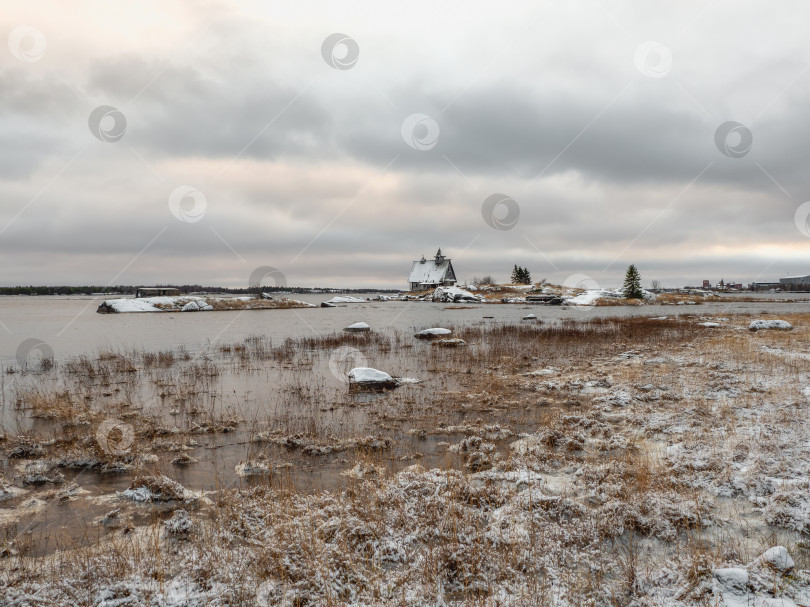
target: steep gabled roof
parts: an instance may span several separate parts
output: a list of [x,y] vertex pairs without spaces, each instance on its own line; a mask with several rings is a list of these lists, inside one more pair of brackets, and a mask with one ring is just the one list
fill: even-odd
[[423,262],[419,261],[414,261],[412,267],[408,283],[427,284],[438,284],[447,279],[451,280],[455,280],[455,275],[449,258],[439,262],[434,259],[430,259]]

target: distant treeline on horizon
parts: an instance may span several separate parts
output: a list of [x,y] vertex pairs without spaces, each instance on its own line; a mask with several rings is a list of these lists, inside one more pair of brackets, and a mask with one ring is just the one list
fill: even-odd
[[[229,288],[212,286],[190,285],[119,285],[117,286],[26,286],[0,287],[0,295],[69,295],[114,294],[134,295],[137,289],[147,287],[173,288],[179,290],[182,294],[201,293],[254,294],[258,291],[254,288]],[[311,293],[315,292],[334,293],[376,293],[401,292],[397,289],[344,289],[309,287],[287,287],[261,286],[261,292]]]

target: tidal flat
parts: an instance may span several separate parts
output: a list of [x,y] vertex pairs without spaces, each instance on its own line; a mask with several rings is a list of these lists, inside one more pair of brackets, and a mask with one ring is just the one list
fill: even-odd
[[[413,331],[394,329],[279,339],[258,335],[191,353],[182,348],[153,351],[105,349],[24,368],[8,365],[2,375],[2,439],[0,443],[0,595],[8,605],[638,605],[810,605],[810,420],[810,314],[692,314],[585,319],[573,311],[572,318],[465,325],[443,324],[462,345],[416,339]],[[369,366],[409,380],[393,390],[351,392],[345,377],[350,369]],[[752,320],[785,319],[794,329],[749,331]]]

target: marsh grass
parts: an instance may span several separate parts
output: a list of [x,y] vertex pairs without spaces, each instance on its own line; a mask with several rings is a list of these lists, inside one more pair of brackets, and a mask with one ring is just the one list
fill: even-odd
[[[259,595],[269,604],[410,604],[443,602],[495,606],[500,589],[510,587],[515,605],[625,605],[644,598],[658,565],[667,560],[687,602],[711,576],[713,568],[728,562],[748,562],[779,537],[706,524],[719,519],[715,502],[699,483],[731,484],[742,461],[761,474],[774,474],[765,458],[779,455],[779,440],[751,436],[745,415],[756,410],[765,424],[785,427],[800,414],[792,386],[810,372],[810,361],[800,356],[810,335],[806,316],[794,316],[795,331],[747,333],[742,317],[717,332],[698,325],[696,318],[665,319],[635,318],[451,328],[469,347],[456,349],[431,348],[404,332],[339,333],[274,343],[263,337],[214,346],[194,358],[178,353],[104,353],[70,360],[56,370],[67,383],[55,389],[15,387],[14,407],[22,415],[46,425],[16,435],[22,458],[38,459],[65,447],[48,439],[92,426],[104,415],[126,416],[136,428],[137,455],[156,455],[134,464],[128,487],[150,487],[165,498],[149,524],[123,528],[100,539],[88,531],[70,550],[39,558],[25,557],[27,539],[9,527],[5,533],[18,552],[0,574],[0,589],[48,586],[62,602],[93,605],[100,588],[134,604],[155,598],[178,582],[209,598],[215,591],[231,605],[253,605]],[[206,498],[189,507],[185,492],[170,481],[176,470],[164,448],[227,435],[242,449],[241,458],[268,463],[268,475],[236,482],[215,465]],[[396,374],[416,373],[425,382],[364,400],[354,396],[326,368],[330,351],[348,345]],[[180,507],[188,509],[195,526],[189,534],[168,535],[162,522]],[[266,394],[230,393],[233,377],[243,382],[273,378]],[[465,471],[464,462],[486,442],[496,447],[485,464]],[[445,448],[430,452],[438,437],[453,445],[466,441],[463,457]],[[508,448],[521,431],[534,442],[523,454]],[[750,515],[750,505],[722,511],[736,524]],[[422,449],[431,469],[413,467],[412,451]],[[790,546],[799,567],[808,563],[797,538]],[[528,475],[526,485],[500,480],[507,472]],[[332,473],[339,480],[327,490],[318,485],[317,478]],[[504,438],[468,439],[496,431],[511,428]],[[142,397],[142,389],[160,394],[159,406]],[[623,390],[631,396],[628,402],[605,401]],[[538,369],[550,369],[547,375],[526,375]]]

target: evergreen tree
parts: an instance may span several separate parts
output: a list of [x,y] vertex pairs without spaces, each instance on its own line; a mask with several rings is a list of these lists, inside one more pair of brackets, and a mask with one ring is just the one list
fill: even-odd
[[531,275],[529,271],[528,268],[523,268],[522,277],[522,284],[532,284]]
[[530,273],[528,269],[515,264],[513,270],[511,277],[511,282],[514,284],[531,284],[531,277]]
[[626,274],[623,287],[623,294],[626,299],[643,299],[643,295],[641,285],[641,279],[640,274],[634,264],[631,264],[628,268]]

